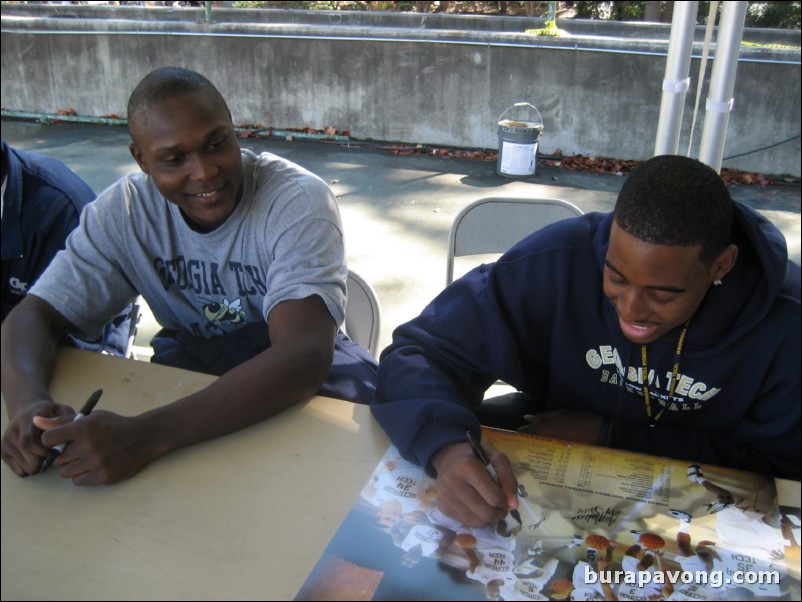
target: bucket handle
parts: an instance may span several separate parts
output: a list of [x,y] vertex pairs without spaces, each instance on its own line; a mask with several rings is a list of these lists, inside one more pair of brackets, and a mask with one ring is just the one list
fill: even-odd
[[498,122],[502,121],[503,116],[509,111],[514,108],[527,106],[533,108],[537,114],[541,125],[543,122],[542,117],[537,108],[533,105],[527,102],[517,102],[512,105],[505,110],[498,118]]

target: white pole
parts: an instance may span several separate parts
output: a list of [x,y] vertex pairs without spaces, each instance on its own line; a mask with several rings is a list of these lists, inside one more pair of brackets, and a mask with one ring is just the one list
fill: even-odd
[[654,155],[678,154],[679,141],[685,98],[690,83],[689,72],[698,5],[696,0],[686,2],[675,2],[671,28],[665,74],[662,86],[662,97],[654,151]]
[[705,79],[705,75],[712,38],[717,18],[719,1],[717,0],[711,0],[708,15],[708,20],[706,25],[704,42],[698,77],[696,94],[694,100],[694,108],[688,140],[688,150],[686,156],[690,157],[694,138],[694,134],[697,118],[700,100]]
[[706,101],[706,110],[699,155],[699,160],[720,172],[729,117],[733,104],[734,83],[747,9],[747,1],[729,1],[722,3],[722,10],[708,97]]

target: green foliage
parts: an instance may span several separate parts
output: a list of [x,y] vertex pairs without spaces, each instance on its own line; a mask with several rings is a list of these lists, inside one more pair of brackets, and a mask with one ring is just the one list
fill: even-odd
[[[750,27],[800,29],[801,13],[800,2],[793,2],[779,0],[762,2],[752,1],[748,2],[746,21],[745,26]],[[583,19],[614,20],[629,21],[642,19],[645,11],[645,2],[640,1],[629,1],[596,0],[575,2],[576,16]],[[698,23],[706,25],[710,5],[710,1],[699,1]],[[719,3],[719,16],[723,4]],[[662,2],[663,6],[668,3]]]
[[581,1],[575,3],[577,18],[604,20],[614,20],[623,21],[642,20],[645,10],[645,1],[608,1]]
[[786,29],[800,29],[800,17],[801,13],[800,2],[750,2],[747,10],[746,25],[750,27],[777,28]]
[[237,1],[232,4],[233,8],[256,9],[263,8],[296,9],[327,10],[336,10],[338,4],[345,4],[332,1]]
[[645,1],[638,1],[636,2],[616,2],[617,10],[618,11],[617,18],[623,21],[642,20],[645,12]]
[[[745,27],[785,29],[800,29],[800,23],[802,11],[800,2],[782,1],[767,1],[763,2],[752,1],[748,2]],[[706,24],[709,13],[710,1],[700,1],[698,23]],[[720,18],[723,3],[719,3],[717,15]]]
[[[699,6],[697,14],[697,24],[707,25],[708,19],[710,8],[710,1],[703,0],[699,2]],[[721,4],[720,2],[717,11],[717,19],[721,13]]]
[[[499,2],[481,2],[419,3],[407,1],[308,1],[304,2],[280,1],[239,1],[232,4],[236,8],[261,8],[331,10],[365,10],[406,12],[422,10],[419,4],[431,5],[431,9],[449,7],[447,12],[478,14],[497,14]],[[800,2],[775,0],[759,2],[755,1],[748,2],[746,27],[800,29],[801,13]],[[646,4],[644,0],[590,0],[573,2],[576,18],[585,19],[628,21],[638,21],[644,18]],[[525,14],[527,7],[531,14],[546,14],[548,2],[507,2],[507,14]],[[705,24],[709,13],[710,1],[699,1],[698,23]],[[557,2],[562,8],[566,8],[569,3]],[[669,2],[662,3],[664,12]],[[723,3],[719,3],[719,15]]]
[[612,12],[612,2],[608,1],[580,1],[575,3],[576,7],[576,14],[577,18],[586,19],[609,19]]

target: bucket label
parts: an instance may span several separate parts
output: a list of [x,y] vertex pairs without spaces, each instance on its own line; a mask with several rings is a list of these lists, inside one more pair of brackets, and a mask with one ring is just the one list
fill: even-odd
[[538,143],[525,144],[502,141],[499,171],[504,174],[519,176],[523,176],[534,175],[536,168],[536,159]]

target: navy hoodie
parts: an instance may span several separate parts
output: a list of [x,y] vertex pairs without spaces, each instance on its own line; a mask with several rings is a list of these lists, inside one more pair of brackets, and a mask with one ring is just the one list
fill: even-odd
[[736,264],[720,286],[712,287],[687,329],[674,398],[669,401],[668,386],[681,326],[649,345],[649,369],[655,373],[649,389],[655,403],[666,408],[655,428],[650,426],[642,393],[641,347],[623,337],[613,305],[603,294],[603,267],[613,215],[593,213],[551,225],[525,238],[495,263],[478,267],[445,289],[417,318],[397,328],[392,344],[382,353],[374,415],[404,457],[432,471],[430,459],[445,444],[464,441],[466,430],[478,431],[479,423],[472,409],[497,378],[530,396],[532,414],[564,407],[596,413],[612,421],[611,447],[760,472],[778,477],[800,480],[800,267],[789,261],[783,234],[758,213],[737,203],[733,242],[740,248]]
[[[17,150],[2,140],[1,149],[7,161],[7,182],[3,202],[2,235],[2,321],[24,297],[58,252],[64,248],[67,237],[77,227],[82,209],[96,198],[93,191],[81,178],[60,161],[40,154]],[[126,350],[130,332],[130,306],[106,326],[100,338],[95,341],[86,341],[67,334],[62,341],[66,345],[123,356]]]

